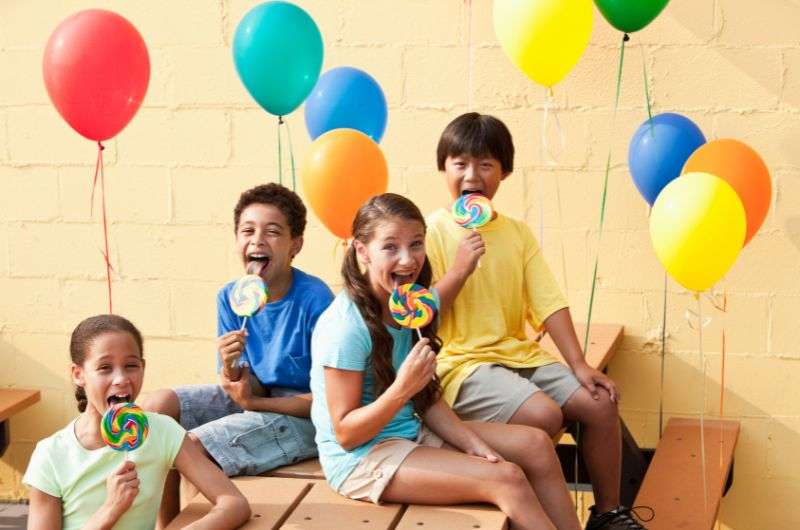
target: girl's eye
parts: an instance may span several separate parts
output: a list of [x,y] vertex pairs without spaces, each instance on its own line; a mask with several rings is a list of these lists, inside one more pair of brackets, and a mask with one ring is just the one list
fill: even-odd
[[109,365],[102,365],[98,367],[98,371],[109,371],[111,368],[111,366]]
[[423,245],[423,241],[419,240],[420,241],[415,241],[412,243],[412,247],[414,248],[418,248],[422,246]]
[[395,245],[385,245],[382,250],[391,251],[397,250]]

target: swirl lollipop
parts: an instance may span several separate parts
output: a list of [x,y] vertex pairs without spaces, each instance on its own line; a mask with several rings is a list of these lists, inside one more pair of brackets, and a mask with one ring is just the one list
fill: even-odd
[[127,453],[140,447],[146,439],[149,433],[149,424],[148,419],[144,411],[134,403],[117,403],[107,410],[101,422],[101,436],[106,445],[117,451],[125,451],[125,458],[127,461]]
[[420,339],[422,338],[420,328],[427,326],[433,319],[438,309],[436,299],[429,290],[415,283],[408,283],[394,288],[389,300],[389,308],[393,319],[401,326],[416,329]]
[[459,197],[454,203],[452,207],[452,214],[456,223],[465,228],[472,229],[480,228],[486,224],[492,219],[493,211],[491,201],[483,195],[478,193],[470,193]]
[[236,281],[229,295],[229,301],[231,308],[236,315],[243,317],[243,322],[240,330],[244,329],[248,317],[252,317],[266,305],[268,298],[268,294],[266,285],[260,276],[253,274],[247,274]]

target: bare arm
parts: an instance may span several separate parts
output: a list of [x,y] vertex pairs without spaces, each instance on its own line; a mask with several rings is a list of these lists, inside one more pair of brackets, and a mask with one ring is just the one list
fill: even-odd
[[450,309],[456,297],[477,265],[480,258],[485,252],[485,245],[481,236],[477,231],[471,231],[460,242],[453,264],[436,284],[435,286],[440,298],[440,312],[443,313]]
[[617,402],[619,398],[619,393],[613,381],[605,374],[587,364],[584,357],[583,352],[576,334],[573,322],[568,308],[564,308],[555,312],[544,321],[545,328],[552,338],[555,344],[581,384],[591,393],[594,399],[600,399],[595,386],[601,386],[607,390],[613,402]]
[[180,450],[174,462],[174,466],[183,475],[212,503],[213,507],[204,517],[187,527],[196,530],[204,529],[215,530],[224,530],[237,528],[246,522],[250,516],[250,508],[247,501],[227,476],[204,455],[191,439],[185,437]]
[[245,365],[240,370],[240,377],[236,380],[231,380],[228,374],[224,370],[220,372],[220,378],[221,384],[226,393],[243,409],[248,411],[273,412],[286,415],[306,418],[310,416],[311,401],[312,397],[310,393],[279,397],[263,397],[253,396],[250,385],[249,368]]
[[326,398],[330,416],[337,441],[345,449],[350,450],[371,440],[384,428],[404,405],[432,379],[435,371],[435,355],[429,345],[428,339],[422,339],[412,349],[401,367],[393,384],[374,401],[368,405],[360,406],[363,388],[363,372],[326,367],[325,372]]
[[485,443],[468,425],[458,417],[444,400],[440,400],[430,407],[426,413],[424,419],[425,424],[444,441],[468,454],[482,457],[492,462],[497,462],[503,459]]
[[[62,502],[60,498],[52,496],[37,489],[32,486],[29,490],[29,511],[27,525],[27,530],[61,530],[62,526]],[[101,526],[95,526],[95,528],[104,528]]]

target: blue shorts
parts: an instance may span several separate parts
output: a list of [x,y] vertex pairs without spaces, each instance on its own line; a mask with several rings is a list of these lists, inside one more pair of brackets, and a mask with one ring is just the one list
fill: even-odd
[[[226,393],[220,385],[191,385],[173,389],[180,402],[180,424],[198,438],[206,450],[228,476],[245,475],[258,475],[275,468],[318,456],[314,439],[315,431],[310,419],[268,412],[243,411]],[[296,391],[271,388],[271,395],[275,397],[296,394]]]

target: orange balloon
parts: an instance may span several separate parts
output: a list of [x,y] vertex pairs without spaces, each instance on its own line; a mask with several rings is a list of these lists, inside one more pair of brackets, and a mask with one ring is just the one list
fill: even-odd
[[745,245],[750,241],[762,224],[770,207],[772,190],[769,172],[760,156],[751,148],[742,142],[732,139],[722,139],[709,142],[698,148],[687,161],[681,173],[704,172],[717,176],[730,184],[738,194],[745,208],[747,225],[746,230]]
[[352,222],[358,210],[364,202],[371,197],[386,192],[388,180],[388,167],[382,152],[377,143],[360,131],[349,129],[334,129],[320,136],[313,142],[303,165],[302,174],[305,195],[312,209],[328,229],[335,235],[343,239],[351,237]]

